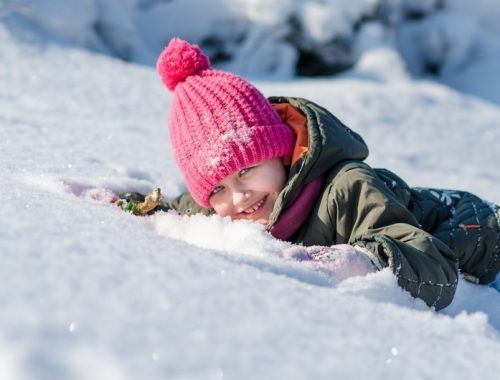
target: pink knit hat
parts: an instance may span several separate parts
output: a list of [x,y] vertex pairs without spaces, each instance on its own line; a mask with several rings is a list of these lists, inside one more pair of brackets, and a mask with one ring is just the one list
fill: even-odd
[[198,47],[180,39],[172,39],[168,45],[158,58],[157,69],[164,84],[174,95],[170,113],[170,136],[174,155],[184,177],[187,188],[197,203],[210,208],[209,198],[212,191],[226,177],[243,168],[264,160],[292,155],[294,146],[295,134],[280,118],[269,102],[257,89],[240,77],[230,73],[211,68],[209,60]]

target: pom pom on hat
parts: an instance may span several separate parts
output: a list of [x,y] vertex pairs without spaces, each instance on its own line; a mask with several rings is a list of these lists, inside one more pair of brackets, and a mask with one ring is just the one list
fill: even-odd
[[205,56],[197,45],[192,45],[185,41],[177,38],[173,38],[161,54],[157,61],[157,70],[165,86],[172,92],[178,83],[186,79],[188,76],[193,75],[202,70],[210,68],[210,64],[209,59]]

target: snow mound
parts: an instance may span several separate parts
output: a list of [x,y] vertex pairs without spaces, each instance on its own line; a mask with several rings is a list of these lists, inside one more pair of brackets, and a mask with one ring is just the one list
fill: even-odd
[[241,221],[231,222],[230,218],[223,218],[216,215],[209,217],[201,215],[185,216],[181,216],[174,212],[166,214],[160,212],[152,217],[152,222],[157,232],[164,236],[182,240],[194,245],[204,248],[232,252],[242,255],[246,255],[258,257],[278,257],[280,252],[290,245],[278,240],[263,231],[263,226],[247,221]]

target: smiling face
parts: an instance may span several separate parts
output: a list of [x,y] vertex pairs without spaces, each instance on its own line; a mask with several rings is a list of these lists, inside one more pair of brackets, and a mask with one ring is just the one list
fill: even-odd
[[285,166],[289,164],[289,158],[276,158],[260,162],[234,173],[223,180],[213,191],[210,197],[210,204],[217,214],[223,216],[228,216],[232,219],[248,219],[266,225],[269,217],[273,209],[276,199],[286,183],[287,173]]

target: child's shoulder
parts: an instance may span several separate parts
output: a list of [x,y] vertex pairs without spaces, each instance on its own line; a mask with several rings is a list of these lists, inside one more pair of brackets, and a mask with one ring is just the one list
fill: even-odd
[[337,202],[339,198],[346,199],[356,199],[360,204],[370,201],[376,202],[381,201],[387,198],[391,199],[395,198],[404,205],[408,204],[411,194],[411,190],[408,184],[401,178],[390,170],[379,168],[373,168],[365,162],[356,160],[350,160],[339,163],[327,173],[325,184],[328,188],[332,200]]

